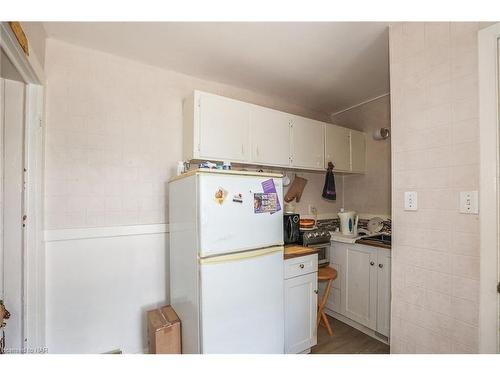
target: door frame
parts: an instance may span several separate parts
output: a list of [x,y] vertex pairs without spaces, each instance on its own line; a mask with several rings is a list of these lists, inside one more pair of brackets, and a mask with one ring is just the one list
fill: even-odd
[[[23,231],[23,293],[23,322],[22,326],[23,342],[22,351],[27,353],[34,352],[45,352],[45,264],[43,234],[44,139],[44,90],[45,78],[42,67],[35,55],[26,55],[19,45],[16,38],[7,22],[0,22],[0,38],[1,48],[25,81],[25,132],[24,163],[25,173],[24,177],[25,185],[23,200],[23,207],[24,213],[27,217]],[[3,175],[3,164],[0,171]]]
[[[479,186],[480,210],[479,214],[480,222],[480,293],[479,316],[479,353],[500,353],[499,330],[499,296],[496,289],[499,278],[499,194],[499,155],[498,151],[499,143],[499,106],[498,89],[499,75],[498,46],[500,35],[500,22],[478,31],[479,86],[480,168],[480,182]],[[495,331],[492,327],[496,327]]]

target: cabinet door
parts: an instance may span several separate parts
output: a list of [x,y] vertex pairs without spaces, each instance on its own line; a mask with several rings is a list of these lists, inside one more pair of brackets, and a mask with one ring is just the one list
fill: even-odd
[[362,246],[349,246],[346,251],[345,284],[344,288],[345,292],[342,297],[345,308],[345,315],[351,319],[372,329],[375,330],[377,321],[376,317],[377,311],[377,254],[375,250]]
[[323,170],[324,166],[324,123],[317,121],[299,117],[294,117],[292,121],[291,133],[292,145],[292,167],[320,170]]
[[250,115],[250,122],[252,145],[252,162],[256,164],[279,166],[288,167],[290,164],[290,126],[291,116],[285,113],[262,107],[253,106]]
[[[332,290],[328,298],[327,307],[340,314],[345,315],[345,308],[342,296],[345,295],[345,272],[347,245],[336,242],[332,242],[330,249],[329,257],[330,267],[337,269],[337,277],[332,284]],[[320,282],[320,289],[322,284],[325,284]]]
[[351,152],[351,171],[364,173],[366,170],[366,144],[365,133],[357,131],[351,130],[350,134]]
[[317,344],[316,328],[317,306],[317,272],[308,274],[285,280],[284,302],[285,304],[285,353],[299,353]]
[[324,167],[327,168],[328,162],[331,161],[334,165],[334,170],[341,171],[350,171],[350,130],[339,126],[326,124],[325,139],[325,154]]
[[383,250],[379,249],[377,254],[378,262],[377,266],[378,270],[377,285],[378,289],[377,302],[377,326],[376,331],[389,338],[390,328],[390,322],[391,282],[391,257],[390,250]]
[[200,95],[199,122],[200,126],[199,133],[199,154],[201,159],[216,160],[227,160],[237,162],[245,162],[250,160],[250,142],[249,121],[251,105],[238,101],[214,95],[204,93]]

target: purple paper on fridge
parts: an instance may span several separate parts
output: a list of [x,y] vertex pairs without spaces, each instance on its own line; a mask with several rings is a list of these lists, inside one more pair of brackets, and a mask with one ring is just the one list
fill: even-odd
[[269,179],[269,180],[264,181],[261,183],[263,188],[264,193],[272,193],[276,194],[276,210],[271,213],[273,213],[281,210],[281,208],[278,196],[277,195],[276,187],[273,179]]

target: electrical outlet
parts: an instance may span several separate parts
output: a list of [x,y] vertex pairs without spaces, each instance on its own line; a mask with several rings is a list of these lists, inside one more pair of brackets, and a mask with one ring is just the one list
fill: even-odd
[[461,213],[472,214],[477,214],[478,212],[478,191],[462,191],[464,192],[460,192],[460,211]]
[[416,211],[418,207],[417,203],[417,192],[411,191],[413,192],[405,192],[404,195],[404,210],[407,211]]
[[317,207],[313,205],[309,205],[308,208],[309,206],[309,214],[314,215],[318,214],[317,213]]

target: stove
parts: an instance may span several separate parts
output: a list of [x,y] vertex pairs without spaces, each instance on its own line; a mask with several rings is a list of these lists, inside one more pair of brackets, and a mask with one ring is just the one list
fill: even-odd
[[326,243],[330,244],[330,232],[325,229],[314,229],[312,230],[300,230],[299,237],[299,244],[306,246]]
[[326,229],[320,229],[306,230],[300,230],[299,235],[299,242],[302,246],[314,248],[318,251],[318,266],[321,267],[327,266],[329,262],[330,232]]

